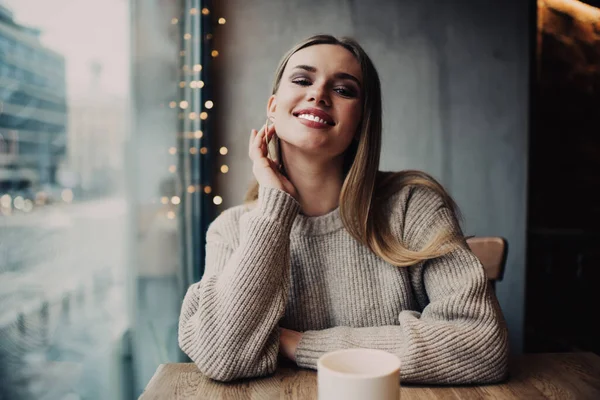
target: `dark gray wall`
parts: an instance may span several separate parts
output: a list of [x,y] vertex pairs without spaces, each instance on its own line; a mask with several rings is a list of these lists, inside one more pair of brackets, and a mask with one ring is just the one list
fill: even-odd
[[251,178],[250,163],[247,159],[247,139],[251,128],[259,128],[263,121],[273,73],[280,58],[296,41],[318,32],[356,37],[372,58],[380,73],[384,99],[384,136],[381,169],[392,170],[412,168],[423,169],[441,180],[456,199],[465,217],[465,233],[475,235],[502,235],[511,243],[505,278],[496,289],[509,326],[513,351],[522,352],[524,295],[528,116],[529,35],[529,2],[478,0],[445,2],[428,0],[414,1],[375,0],[370,2],[333,0],[305,1],[229,0],[219,2],[216,13],[227,18],[227,24],[215,29],[215,44],[221,54],[216,63],[221,81],[218,88],[219,143],[231,149],[225,159],[231,168],[228,174],[220,176],[218,186],[226,207],[240,203]]

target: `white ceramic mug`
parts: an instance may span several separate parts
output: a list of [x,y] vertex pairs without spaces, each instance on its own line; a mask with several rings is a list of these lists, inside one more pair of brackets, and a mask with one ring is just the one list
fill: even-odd
[[320,357],[317,363],[318,387],[318,400],[398,400],[400,393],[400,361],[398,357],[391,353],[380,350],[355,348],[330,352]]

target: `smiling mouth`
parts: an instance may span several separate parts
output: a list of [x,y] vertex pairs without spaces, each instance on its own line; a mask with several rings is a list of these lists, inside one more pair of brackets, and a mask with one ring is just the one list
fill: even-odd
[[299,113],[293,113],[294,116],[298,118],[316,122],[327,125],[332,126],[336,125],[333,122],[327,121],[315,115],[308,113],[301,112]]

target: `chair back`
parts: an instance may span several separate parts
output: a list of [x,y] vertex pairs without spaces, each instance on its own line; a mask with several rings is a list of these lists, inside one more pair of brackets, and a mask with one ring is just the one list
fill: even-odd
[[467,238],[467,243],[474,254],[478,257],[484,268],[488,279],[494,283],[502,280],[505,268],[508,250],[508,244],[505,238],[496,236],[482,237],[475,236]]

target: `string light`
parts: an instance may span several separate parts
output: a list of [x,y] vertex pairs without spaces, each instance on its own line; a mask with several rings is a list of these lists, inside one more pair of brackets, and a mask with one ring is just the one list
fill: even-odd
[[[174,109],[178,107],[182,110],[187,110],[191,108],[190,112],[184,111],[177,112],[180,120],[188,118],[193,121],[199,119],[203,121],[208,120],[208,112],[199,110],[194,110],[193,104],[186,100],[169,101],[169,108]],[[212,194],[212,188],[209,184],[204,186],[200,185],[189,184],[186,188],[187,194],[193,194],[197,192],[203,192],[207,195]],[[192,78],[187,83],[184,79],[179,82],[179,88],[184,89],[189,84],[189,89],[200,89],[204,88],[205,84],[202,80]],[[199,73],[203,71],[203,65],[198,63],[192,65],[185,63],[182,67],[183,73],[187,76],[192,73]],[[202,139],[204,135],[202,130],[199,129],[191,132],[182,132],[180,136],[190,139]],[[160,198],[160,202],[164,205],[170,204],[179,205],[182,201],[179,196],[172,196],[171,198],[164,196]],[[208,152],[208,148],[204,146],[199,148],[195,146],[189,146],[189,153],[193,155],[199,154],[206,155]],[[205,7],[201,9],[194,7],[189,9],[189,14],[195,16],[200,13],[204,16],[210,15],[210,10]],[[183,40],[193,40],[195,44],[199,38],[188,32],[183,34]],[[205,110],[211,110],[214,106],[213,100],[206,100],[204,103]],[[224,202],[222,196],[214,196],[212,200],[215,205],[220,205]],[[166,214],[167,218],[172,220],[176,218],[176,214],[173,210],[169,210]],[[225,174],[229,172],[229,166],[225,164],[221,164],[220,171]],[[177,147],[173,146],[168,149],[169,154],[173,155],[177,155],[178,151]],[[219,56],[219,51],[213,48],[210,52],[211,57],[215,58]],[[173,164],[168,167],[169,173],[175,173],[177,170],[177,165]],[[227,155],[228,151],[227,147],[223,146],[219,150],[220,155]],[[224,17],[220,17],[217,21],[218,25],[223,25],[227,22]],[[207,33],[204,39],[209,40],[213,39],[213,33]],[[178,18],[172,18],[171,22],[174,26],[180,22]],[[179,55],[182,57],[186,56],[186,50],[180,50]]]

